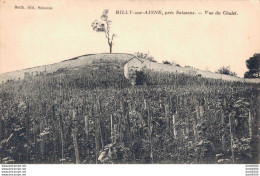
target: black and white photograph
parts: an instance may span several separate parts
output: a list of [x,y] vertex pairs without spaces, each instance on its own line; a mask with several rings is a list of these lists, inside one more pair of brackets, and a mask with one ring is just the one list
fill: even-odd
[[169,164],[212,164],[216,165],[237,164],[250,165],[259,164],[259,155],[260,125],[259,121],[260,105],[260,1],[154,1],[110,1],[56,0],[52,1],[42,0],[0,0],[0,162],[3,168],[11,164],[82,164],[86,165],[93,164],[154,164],[158,165]]

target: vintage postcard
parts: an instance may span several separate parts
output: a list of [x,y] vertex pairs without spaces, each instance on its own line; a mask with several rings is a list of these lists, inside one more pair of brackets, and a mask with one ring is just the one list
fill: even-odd
[[205,1],[151,1],[145,0],[135,1],[41,0],[0,0],[0,162],[5,168],[10,164],[259,164],[259,157],[260,57],[260,1]]

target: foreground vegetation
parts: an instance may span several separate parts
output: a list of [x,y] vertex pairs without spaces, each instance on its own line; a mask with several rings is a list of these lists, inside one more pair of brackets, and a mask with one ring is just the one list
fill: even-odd
[[52,74],[29,77],[23,80],[15,81],[9,81],[0,85],[0,157],[1,163],[258,163],[259,133],[259,85],[234,82],[226,82],[182,75],[147,73],[137,79],[141,85],[132,87],[129,81],[125,80],[121,68],[116,68],[110,64],[100,65],[98,69],[60,70]]

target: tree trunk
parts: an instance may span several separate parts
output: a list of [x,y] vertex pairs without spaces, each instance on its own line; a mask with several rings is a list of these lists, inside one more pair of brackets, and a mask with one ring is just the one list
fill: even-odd
[[110,53],[112,53],[112,43],[109,43]]

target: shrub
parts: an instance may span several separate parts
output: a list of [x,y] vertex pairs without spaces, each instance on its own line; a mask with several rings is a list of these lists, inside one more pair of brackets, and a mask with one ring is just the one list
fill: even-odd
[[136,82],[135,80],[136,85],[143,85],[147,83],[147,78],[144,72],[145,71],[136,71]]
[[216,71],[216,73],[228,75],[235,76],[236,76],[238,75],[234,72],[232,72],[229,66],[225,67],[224,66],[220,68]]
[[167,64],[171,65],[172,64],[168,61],[163,61],[163,64]]

